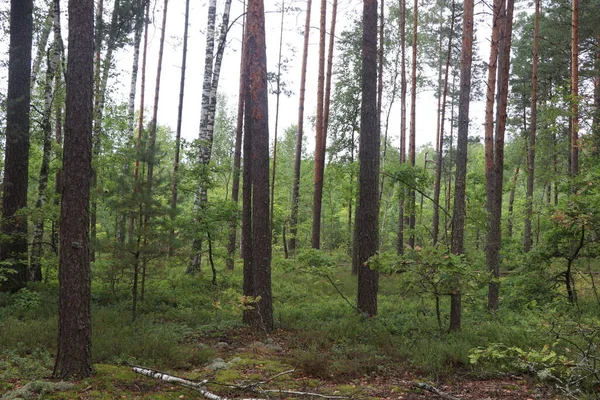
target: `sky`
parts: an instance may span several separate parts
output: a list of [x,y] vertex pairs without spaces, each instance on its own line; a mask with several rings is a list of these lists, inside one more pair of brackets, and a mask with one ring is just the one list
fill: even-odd
[[[198,137],[204,58],[207,3],[191,1],[190,22],[182,135],[190,141]],[[158,116],[159,124],[176,127],[179,90],[182,42],[184,23],[184,0],[171,1],[168,9],[167,32],[163,65]],[[279,134],[286,128],[297,123],[298,99],[303,38],[302,34],[305,21],[305,2],[296,1],[291,5],[300,9],[285,15],[283,41],[283,56],[291,59],[290,67],[282,77],[294,93],[291,97],[281,95]],[[308,119],[315,114],[316,104],[317,69],[320,1],[313,0],[306,91],[305,116],[305,134],[308,140],[308,148],[311,152],[314,147],[314,130]],[[239,77],[241,34],[241,18],[232,27],[229,33],[218,90],[227,96],[229,105],[234,111],[237,104]],[[437,104],[432,92],[421,91],[418,95],[416,126],[417,146],[434,142]],[[276,72],[279,45],[280,3],[265,0],[267,55],[268,70]],[[162,13],[162,1],[160,7],[156,7],[150,37],[146,84],[146,99],[153,97]],[[350,24],[351,16],[362,13],[362,2],[358,0],[340,0],[338,7],[338,22],[336,28],[336,36]],[[128,49],[119,55],[118,67],[121,72],[120,95],[127,99],[128,81],[131,68],[132,52]],[[399,112],[392,112],[389,131],[393,144],[399,144],[399,118],[400,102],[393,106]],[[275,95],[271,95],[269,99],[270,137],[274,137]],[[243,5],[239,0],[233,0],[230,22],[242,15]],[[222,10],[221,0],[218,5],[218,13]],[[139,107],[139,97],[135,107]],[[327,27],[330,22],[328,14]]]
[[[174,132],[176,127],[182,57],[182,42],[184,23],[184,0],[170,0],[169,4],[158,113],[158,124],[170,126]],[[182,135],[188,140],[198,138],[204,58],[207,1],[192,1],[190,3],[190,22]],[[294,94],[289,97],[281,95],[279,134],[288,127],[297,123],[298,99],[304,23],[306,4],[304,0],[288,0],[287,6],[296,7],[297,11],[286,13],[283,34],[283,56],[291,60],[289,68],[282,77]],[[244,8],[241,0],[233,0],[230,22],[236,21],[229,31],[218,90],[227,96],[229,106],[235,115],[239,81],[241,34],[241,16]],[[315,115],[320,1],[313,0],[307,78],[305,112],[305,135],[308,140],[308,151],[314,150],[314,130],[308,119]],[[153,16],[149,37],[146,84],[146,109],[151,113],[156,74],[163,0],[157,0],[151,4]],[[417,147],[435,140],[437,103],[433,92],[420,90],[417,95],[416,140]],[[266,33],[268,70],[276,72],[279,45],[280,3],[273,0],[265,0]],[[131,46],[116,53],[116,73],[109,83],[114,101],[127,102],[133,52]],[[336,36],[351,24],[352,17],[362,13],[362,0],[339,0]],[[394,145],[399,145],[399,116],[400,104],[396,100],[390,120],[389,134]],[[481,126],[482,106],[474,101],[471,105],[472,130]],[[270,95],[269,100],[270,136],[274,137],[275,95]],[[7,36],[0,40],[0,63],[8,62]],[[67,38],[67,1],[63,0],[62,7],[63,37]],[[5,94],[7,68],[0,68],[0,90]],[[480,21],[478,25],[481,37],[487,37],[485,24]],[[112,1],[105,0],[109,5],[105,11],[105,18],[109,20]],[[486,53],[488,45],[484,39],[480,51]],[[217,13],[221,13],[223,0],[218,0]],[[140,81],[139,76],[136,108],[139,108],[139,93]],[[0,11],[8,11],[9,5],[0,5]],[[218,15],[217,30],[220,24],[220,15]],[[483,9],[482,3],[478,3],[481,12]],[[482,59],[487,59],[486,54],[481,54]],[[332,8],[329,0],[328,11]],[[328,13],[327,28],[330,23]]]

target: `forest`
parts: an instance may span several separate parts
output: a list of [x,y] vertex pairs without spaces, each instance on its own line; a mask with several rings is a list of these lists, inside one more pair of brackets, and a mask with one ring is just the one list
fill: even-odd
[[322,0],[317,5],[311,0],[206,0],[13,0],[0,3],[0,169],[1,173],[0,264],[0,399],[265,399],[282,398],[358,399],[600,399],[600,184],[600,0]]

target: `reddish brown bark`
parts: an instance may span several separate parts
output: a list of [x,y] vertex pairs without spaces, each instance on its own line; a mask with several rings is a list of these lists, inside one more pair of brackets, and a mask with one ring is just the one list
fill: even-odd
[[358,310],[365,315],[372,316],[377,314],[378,271],[369,265],[369,259],[377,253],[379,246],[379,199],[378,195],[380,143],[377,109],[377,0],[363,0],[362,76],[361,128],[359,151],[360,168],[359,177],[359,198],[356,210],[355,229],[355,246],[357,253],[355,260],[358,264]]
[[68,5],[69,21],[68,70],[66,76],[66,106],[61,209],[59,268],[59,323],[58,348],[54,370],[54,377],[62,379],[73,377],[82,378],[91,375],[91,309],[89,223],[89,211],[91,164],[91,144],[93,101],[92,96],[94,84],[93,73],[94,25],[93,0],[70,0]]

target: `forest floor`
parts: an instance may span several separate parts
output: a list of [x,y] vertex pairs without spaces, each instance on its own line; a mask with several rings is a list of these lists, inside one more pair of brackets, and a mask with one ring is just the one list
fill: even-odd
[[[244,329],[237,329],[215,337],[204,337],[195,345],[214,349],[216,356],[206,365],[191,366],[187,369],[167,371],[172,375],[197,382],[205,379],[209,381],[203,388],[223,399],[248,398],[317,398],[317,396],[302,396],[278,393],[262,394],[255,391],[241,390],[242,386],[283,391],[296,391],[331,396],[342,396],[354,399],[404,399],[408,400],[445,398],[450,399],[559,399],[564,398],[529,377],[515,376],[477,376],[467,371],[439,377],[434,381],[399,363],[385,366],[380,374],[373,374],[360,377],[332,377],[307,374],[307,368],[297,368],[290,349],[293,333],[280,330],[268,336],[256,336]],[[105,364],[96,364],[92,378],[68,383],[54,383],[49,380],[32,381],[14,380],[0,385],[7,391],[0,399],[183,399],[202,398],[201,394],[197,391],[134,373],[128,365],[117,366]],[[321,359],[314,362],[328,362]],[[315,364],[315,372],[320,369]],[[148,369],[154,366],[145,365]]]

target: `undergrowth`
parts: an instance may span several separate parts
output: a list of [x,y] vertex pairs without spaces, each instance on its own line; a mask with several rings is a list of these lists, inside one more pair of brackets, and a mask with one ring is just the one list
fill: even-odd
[[[485,311],[485,290],[475,288],[464,297],[463,330],[456,333],[440,332],[433,300],[428,294],[403,291],[401,274],[382,275],[380,279],[379,312],[377,318],[366,318],[356,313],[353,304],[356,294],[356,278],[349,273],[347,265],[328,266],[331,276],[311,272],[310,268],[293,271],[293,262],[281,260],[282,268],[276,259],[273,264],[273,293],[275,322],[279,332],[285,332],[287,351],[281,355],[288,365],[294,365],[306,375],[341,382],[376,376],[387,376],[406,370],[436,379],[457,373],[475,375],[500,370],[517,373],[531,373],[518,364],[503,363],[501,369],[497,349],[510,349],[506,356],[550,347],[558,355],[571,351],[570,360],[578,359],[572,342],[585,346],[575,335],[583,324],[568,325],[564,316],[575,311],[560,300],[516,309],[506,306],[493,315]],[[217,356],[212,346],[203,345],[236,336],[241,327],[241,271],[224,272],[218,276],[218,286],[213,285],[209,275],[189,276],[181,268],[150,279],[135,322],[131,320],[131,299],[122,290],[118,297],[101,282],[93,282],[93,362],[97,364],[141,364],[163,369],[194,369],[205,365]],[[51,373],[56,344],[58,291],[57,282],[44,285],[34,285],[13,295],[0,294],[0,342],[4,345],[0,357],[0,381],[48,377]],[[577,313],[583,316],[596,312],[593,302],[582,301]],[[442,297],[440,308],[446,325],[449,299]],[[473,354],[481,354],[477,362],[473,363]],[[515,293],[508,296],[513,305]],[[598,323],[594,320],[587,325],[594,327]]]

